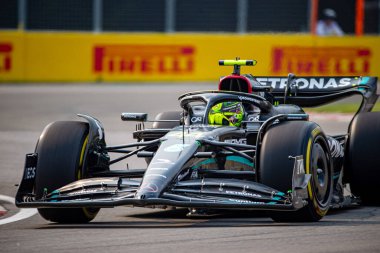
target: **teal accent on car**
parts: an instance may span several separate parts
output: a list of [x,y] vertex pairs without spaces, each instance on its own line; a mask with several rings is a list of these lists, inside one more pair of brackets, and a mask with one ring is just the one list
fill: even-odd
[[367,84],[370,79],[370,77],[362,77],[360,82],[359,85],[362,84]]
[[228,156],[226,160],[228,161],[232,161],[241,163],[252,167],[255,165],[247,159],[243,157],[237,156]]

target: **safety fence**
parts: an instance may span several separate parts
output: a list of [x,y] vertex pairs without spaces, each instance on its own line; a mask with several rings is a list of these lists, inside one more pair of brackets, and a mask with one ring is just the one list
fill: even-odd
[[18,29],[31,31],[35,30],[44,31],[48,30],[63,31],[72,31],[143,32],[229,32],[309,32],[309,0],[288,0],[284,1],[272,0],[148,0],[51,0],[2,0],[0,4],[0,29]]
[[291,32],[314,33],[317,20],[323,18],[323,11],[327,8],[334,9],[337,15],[336,20],[341,27],[345,34],[380,34],[380,0],[242,0],[104,0],[1,0],[0,5],[0,29],[15,29],[31,31],[52,31],[137,32],[236,32],[240,33],[277,32]]

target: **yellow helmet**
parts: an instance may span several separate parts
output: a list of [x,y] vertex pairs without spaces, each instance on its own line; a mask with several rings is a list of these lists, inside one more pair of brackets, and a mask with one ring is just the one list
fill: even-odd
[[210,110],[208,117],[209,124],[214,125],[220,125],[233,126],[240,127],[242,121],[244,116],[244,110],[242,104],[239,102],[222,102],[213,106]]

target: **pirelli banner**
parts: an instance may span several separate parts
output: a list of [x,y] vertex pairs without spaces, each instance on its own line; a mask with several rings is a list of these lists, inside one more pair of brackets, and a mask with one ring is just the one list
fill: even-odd
[[307,35],[247,35],[225,34],[103,34],[81,33],[44,33],[0,32],[0,82],[18,81],[26,82],[50,81],[54,82],[67,81],[179,81],[184,80],[205,81],[216,80],[220,76],[231,73],[231,67],[218,67],[218,59],[233,59],[238,56],[242,59],[254,59],[258,61],[257,65],[253,67],[243,67],[242,73],[250,73],[260,76],[282,76],[290,72],[304,76],[320,75],[325,76],[354,76],[361,75],[380,76],[380,37],[318,37]]

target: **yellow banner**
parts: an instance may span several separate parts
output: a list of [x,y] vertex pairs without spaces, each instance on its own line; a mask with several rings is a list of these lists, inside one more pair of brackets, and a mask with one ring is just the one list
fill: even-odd
[[256,66],[242,66],[242,72],[257,75],[285,75],[290,72],[300,75],[346,76],[359,75],[380,76],[380,37],[376,36],[362,37],[318,37],[307,35],[247,35],[225,34],[112,34],[70,33],[0,32],[0,81],[4,82],[13,81],[31,82],[38,81],[175,81],[187,80],[204,81],[215,80],[222,76],[232,72],[231,67],[218,65],[218,60],[239,58],[258,60]]

